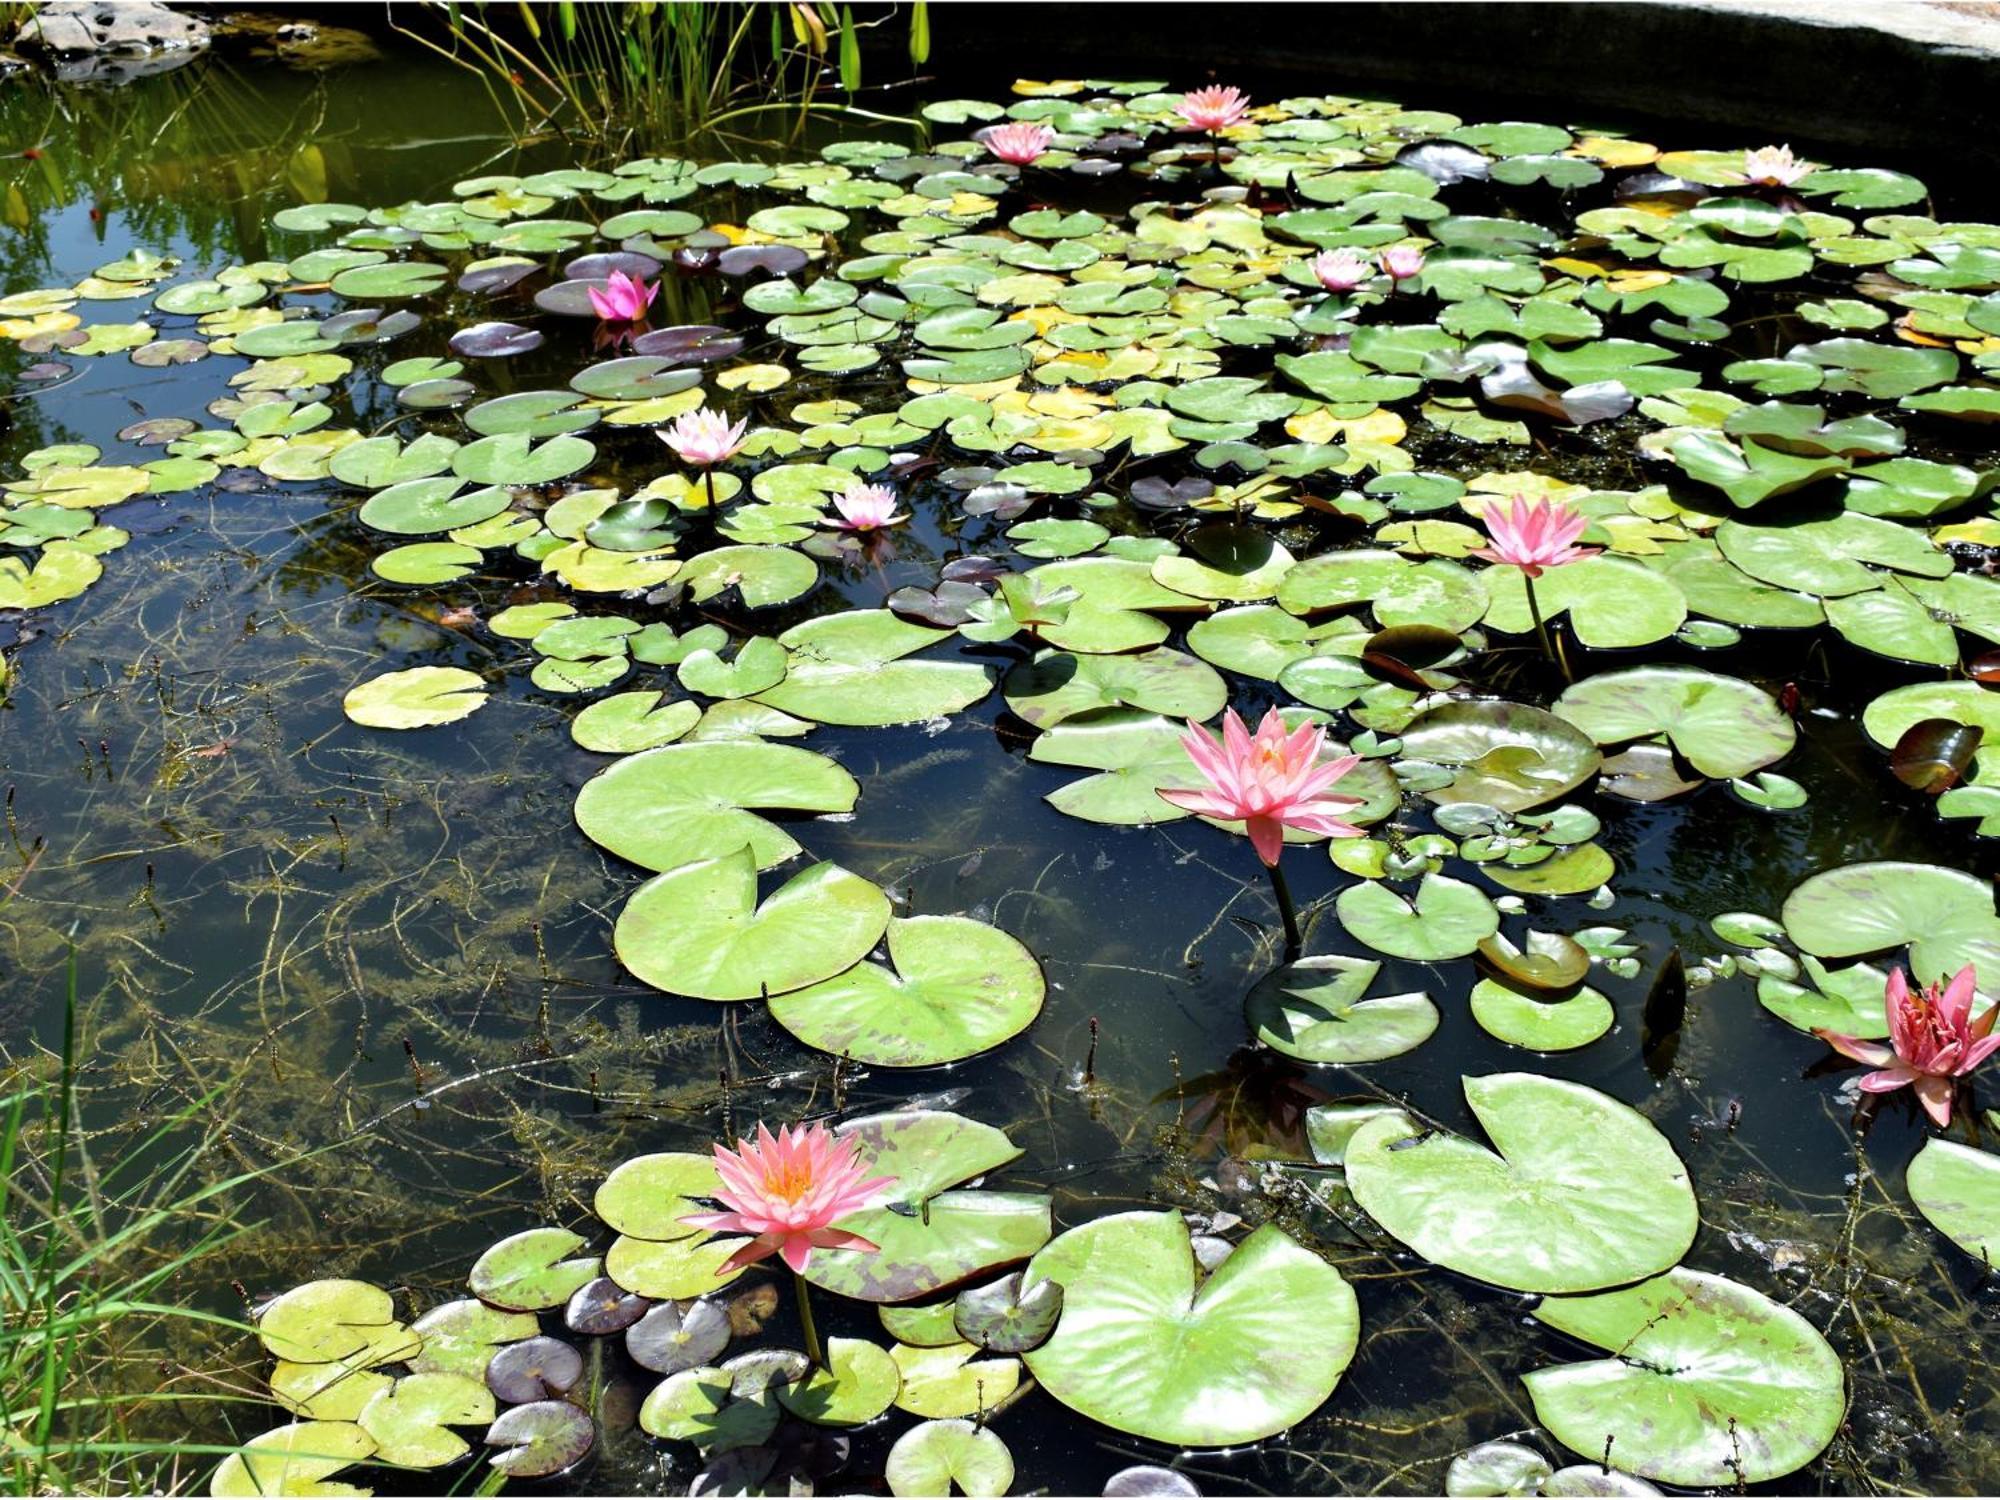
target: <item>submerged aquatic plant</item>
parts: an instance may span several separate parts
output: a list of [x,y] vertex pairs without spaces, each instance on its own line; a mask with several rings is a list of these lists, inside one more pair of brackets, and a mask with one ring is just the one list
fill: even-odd
[[760,1121],[755,1140],[740,1139],[735,1152],[716,1144],[713,1159],[722,1184],[716,1195],[728,1211],[685,1216],[681,1222],[706,1230],[748,1233],[752,1238],[723,1263],[722,1271],[734,1271],[776,1253],[792,1272],[808,1354],[817,1367],[825,1364],[803,1276],[816,1249],[874,1251],[879,1247],[861,1236],[833,1228],[838,1221],[862,1210],[894,1178],[868,1176],[853,1142],[836,1138],[824,1124],[782,1128],[774,1135]]
[[1976,983],[1975,966],[1967,964],[1945,985],[1934,984],[1913,990],[1902,968],[1891,971],[1886,984],[1884,1006],[1890,1033],[1888,1045],[1816,1027],[1815,1033],[1842,1055],[1876,1069],[1859,1080],[1861,1090],[1879,1095],[1911,1086],[1927,1115],[1940,1127],[1949,1126],[1957,1084],[2000,1047],[2000,1036],[1992,1035],[2000,1005],[1990,1006],[1976,1022],[1971,1015]]
[[1055,133],[1049,126],[1033,123],[1013,122],[993,127],[984,133],[982,140],[989,153],[999,160],[1018,165],[1030,165],[1047,151],[1054,139]]
[[606,287],[602,292],[593,286],[586,289],[589,300],[600,319],[609,322],[635,322],[644,318],[659,289],[657,285],[649,284],[643,276],[633,276],[615,269],[608,278]]
[[1597,555],[1602,549],[1574,545],[1589,525],[1589,519],[1558,500],[1547,498],[1530,501],[1517,493],[1506,505],[1490,503],[1482,516],[1491,542],[1469,553],[1494,563],[1514,566],[1521,571],[1531,616],[1544,654],[1564,667],[1565,678],[1569,675],[1567,665],[1553,648],[1535,593],[1535,579],[1548,569]]
[[840,516],[837,520],[830,520],[829,524],[851,531],[873,530],[897,524],[909,518],[896,510],[897,496],[893,487],[885,484],[864,484],[850,487],[847,491],[834,497],[833,503]]
[[1161,798],[1200,815],[1244,824],[1258,858],[1269,868],[1291,949],[1300,945],[1296,917],[1280,866],[1287,826],[1334,837],[1354,837],[1362,831],[1340,817],[1361,804],[1361,799],[1326,793],[1361,762],[1350,754],[1322,762],[1326,730],[1310,722],[1290,732],[1276,709],[1267,711],[1253,737],[1234,709],[1225,712],[1221,746],[1192,719],[1180,741],[1208,784],[1199,788],[1159,788]]

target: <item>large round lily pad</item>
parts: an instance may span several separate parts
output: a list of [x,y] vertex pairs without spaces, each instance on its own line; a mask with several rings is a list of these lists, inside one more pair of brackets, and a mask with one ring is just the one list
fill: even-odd
[[1972,962],[1981,974],[2000,975],[2000,917],[1996,917],[1992,885],[1972,875],[1940,866],[1897,861],[1851,864],[1810,877],[1787,897],[1780,915],[1789,936],[1802,949],[1820,958],[1844,958],[1891,952],[1908,944],[1912,972],[1920,983],[1933,983]]
[[1428,793],[1440,803],[1478,803],[1512,813],[1530,810],[1578,788],[1598,770],[1602,758],[1589,739],[1565,718],[1525,704],[1496,700],[1450,701],[1416,716],[1403,732],[1403,756],[1458,768],[1451,782]]
[[1818,1456],[1835,1435],[1846,1409],[1840,1360],[1810,1322],[1751,1288],[1719,1276],[1680,1267],[1637,1285],[1592,1296],[1546,1298],[1534,1311],[1538,1322],[1610,1352],[1608,1358],[1535,1370],[1523,1376],[1541,1423],[1563,1444],[1596,1460],[1606,1454],[1623,1471],[1677,1486],[1703,1488],[1765,1483],[1793,1473]]
[[911,1067],[950,1062],[994,1047],[1025,1028],[1040,1010],[1045,988],[1038,963],[1018,941],[996,928],[961,916],[923,916],[890,920],[886,937],[892,968],[865,962],[834,978],[771,1000],[771,1016],[808,1045],[840,1057],[881,1066]]
[[370,728],[404,730],[435,727],[463,720],[488,702],[485,683],[477,674],[461,668],[426,666],[390,672],[357,684],[344,695],[343,708],[349,720]]
[[1934,1137],[1927,1140],[1907,1169],[1906,1185],[1912,1202],[1930,1223],[1967,1253],[1991,1268],[2000,1256],[2000,1155]]
[[1290,963],[1262,979],[1250,992],[1245,1006],[1251,1030],[1261,1042],[1299,1060],[1327,1064],[1350,1064],[1377,1061],[1409,1052],[1429,1038],[1439,1023],[1438,1009],[1423,992],[1369,997],[1367,991],[1382,967],[1380,961],[1341,955],[1312,955]]
[[861,610],[821,616],[786,630],[777,640],[792,653],[785,681],[758,695],[757,701],[791,714],[829,724],[875,726],[923,721],[955,713],[984,697],[992,685],[988,668],[973,662],[937,660],[911,661],[901,659],[950,635],[909,623],[884,610]]
[[1662,733],[1692,766],[1706,776],[1725,779],[1745,776],[1780,759],[1791,750],[1796,736],[1794,726],[1770,695],[1743,680],[1697,669],[1659,666],[1595,675],[1568,688],[1554,705],[1555,713],[1586,731],[1600,746],[1616,745]]
[[1329,1397],[1355,1351],[1360,1321],[1354,1292],[1335,1269],[1273,1225],[1259,1227],[1203,1282],[1182,1216],[1171,1212],[1131,1212],[1098,1219],[1064,1233],[1031,1261],[1025,1283],[1056,1282],[1064,1289],[1064,1310],[1051,1339],[1025,1356],[1031,1373],[1056,1400],[1117,1430],[1175,1446],[1212,1447],[1256,1442],[1305,1419]]
[[1220,712],[1227,700],[1227,685],[1211,666],[1187,654],[1162,647],[1129,655],[1095,656],[1046,651],[1009,672],[1001,687],[1010,710],[1041,730],[1088,711],[1125,707],[1182,719],[1205,720]]
[[1390,1233],[1430,1261],[1513,1290],[1552,1293],[1579,1292],[1626,1283],[1672,1266],[1691,1244],[1699,1217],[1687,1171],[1663,1135],[1634,1109],[1581,1084],[1524,1073],[1505,1073],[1464,1080],[1465,1098],[1497,1151],[1451,1134],[1416,1135],[1392,1117],[1369,1122],[1350,1141],[1345,1156],[1349,1185],[1360,1205]]
[[1350,934],[1380,952],[1407,959],[1430,961],[1466,956],[1498,929],[1499,915],[1490,898],[1466,882],[1436,874],[1424,874],[1415,897],[1407,900],[1379,881],[1364,881],[1341,891],[1335,906],[1341,924]]
[[613,941],[620,960],[639,978],[673,994],[720,1001],[752,999],[798,989],[840,973],[864,957],[882,935],[891,913],[888,898],[872,883],[827,861],[802,871],[759,905],[757,898],[757,862],[748,844],[733,853],[686,865],[657,876],[639,888],[618,918]]
[[822,813],[849,812],[859,796],[859,784],[836,761],[812,751],[754,740],[672,744],[621,759],[587,782],[575,801],[575,818],[585,834],[614,853],[646,868],[662,872],[749,846],[759,869],[779,865],[799,852],[800,845],[785,830],[749,809],[763,808]]

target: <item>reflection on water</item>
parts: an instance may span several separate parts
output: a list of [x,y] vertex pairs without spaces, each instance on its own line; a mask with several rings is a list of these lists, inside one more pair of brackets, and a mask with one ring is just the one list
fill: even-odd
[[[351,494],[279,485],[135,503],[116,517],[135,537],[101,587],[34,622],[51,636],[19,652],[0,750],[9,813],[0,855],[4,1035],[17,1054],[54,1035],[67,933],[80,941],[94,1046],[80,1083],[101,1156],[190,1101],[226,1125],[217,1173],[335,1146],[286,1168],[255,1202],[265,1226],[232,1252],[227,1274],[262,1292],[314,1275],[356,1274],[433,1300],[457,1289],[472,1252],[514,1228],[578,1217],[608,1165],[640,1149],[687,1149],[753,1121],[950,1093],[959,1110],[1005,1128],[1027,1153],[993,1185],[1052,1190],[1059,1227],[1143,1202],[1282,1221],[1337,1260],[1363,1299],[1362,1349],[1330,1406],[1279,1444],[1186,1465],[1211,1490],[1430,1492],[1459,1448],[1533,1425],[1517,1376],[1561,1347],[1511,1296],[1410,1269],[1371,1234],[1326,1174],[1299,1167],[1303,1110],[1327,1097],[1398,1095],[1447,1126],[1468,1126],[1456,1078],[1522,1065],[1469,1018],[1470,966],[1387,963],[1386,991],[1429,990],[1445,1019],[1422,1050],[1357,1072],[1308,1068],[1246,1048],[1241,997],[1278,956],[1269,894],[1226,838],[1192,824],[1133,831],[1065,820],[1041,800],[1065,773],[1030,763],[996,696],[946,727],[816,733],[865,788],[855,817],[813,826],[813,850],[895,890],[913,912],[970,912],[1019,936],[1047,968],[1049,1005],[1029,1034],[991,1056],[912,1075],[833,1068],[750,1007],[673,1000],[629,981],[609,952],[610,920],[634,879],[571,828],[574,793],[603,762],[570,741],[571,705],[531,689],[529,651],[445,624],[433,601],[372,580]],[[1697,1263],[1773,1292],[1826,1329],[1847,1361],[1855,1409],[1824,1470],[1836,1488],[1990,1489],[2000,1478],[1993,1385],[1976,1350],[1992,1308],[1978,1276],[1911,1225],[1898,1178],[1922,1131],[1897,1101],[1858,1149],[1834,1087],[1788,1088],[1825,1050],[1764,1014],[1741,976],[1696,991],[1674,1072],[1656,1083],[1638,1056],[1638,1008],[1662,959],[1715,953],[1710,916],[1773,909],[1800,873],[1860,858],[1910,857],[1980,868],[1970,841],[1889,799],[1849,713],[1871,690],[1853,663],[1782,645],[1719,667],[1801,685],[1812,708],[1790,773],[1815,791],[1806,809],[1774,819],[1711,787],[1687,803],[1607,806],[1603,841],[1621,868],[1615,911],[1552,902],[1548,925],[1628,927],[1640,976],[1600,980],[1620,1019],[1605,1042],[1531,1065],[1634,1101],[1669,1134],[1703,1188]],[[0,139],[36,143],[34,156],[0,161],[0,258],[7,290],[65,282],[138,245],[211,266],[263,258],[269,212],[301,198],[380,203],[445,195],[455,179],[517,162],[474,80],[393,60],[366,71],[311,77],[206,64],[118,93],[57,95],[30,81],[0,95]],[[140,416],[193,412],[211,393],[204,373],[95,361],[58,396],[0,404],[0,466],[46,443],[88,439],[119,455],[116,431]],[[340,694],[383,663],[461,664],[507,674],[491,708],[448,730],[380,736],[343,719]],[[810,610],[874,604],[999,532],[919,500],[884,561],[831,575]],[[1009,1429],[1022,1487],[1089,1493],[1116,1467],[1161,1455],[1043,1407],[1038,1426]],[[1319,951],[1341,951],[1330,864],[1300,859],[1292,877]],[[580,1482],[607,1491],[676,1480],[646,1446],[613,1447]],[[886,1435],[859,1435],[851,1473],[878,1472]],[[194,1292],[220,1311],[238,1310],[220,1274]],[[832,1333],[866,1331],[852,1306],[828,1313]],[[506,601],[498,586],[462,597],[484,613]],[[231,1419],[239,1436],[267,1425],[254,1407]],[[189,1359],[258,1359],[236,1345]]]

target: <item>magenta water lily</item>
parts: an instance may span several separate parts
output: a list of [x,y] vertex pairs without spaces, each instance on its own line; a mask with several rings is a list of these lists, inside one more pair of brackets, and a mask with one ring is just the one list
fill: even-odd
[[623,271],[612,271],[604,291],[592,286],[586,289],[590,303],[601,319],[607,322],[635,322],[644,319],[659,290],[658,286],[647,282],[643,276],[634,277]]
[[988,152],[999,160],[1018,165],[1030,165],[1047,151],[1055,138],[1055,132],[1047,126],[1034,123],[1014,122],[993,127],[986,131],[981,138]]
[[1949,1125],[1958,1084],[2000,1048],[2000,1035],[1993,1034],[2000,1005],[1990,1005],[1976,1021],[1971,1016],[1976,992],[1976,968],[1968,963],[1947,983],[1913,988],[1901,967],[1892,970],[1886,983],[1884,1005],[1890,1036],[1887,1045],[1820,1028],[1815,1033],[1841,1054],[1875,1069],[1859,1080],[1861,1090],[1879,1095],[1909,1087],[1930,1119],[1941,1128]]

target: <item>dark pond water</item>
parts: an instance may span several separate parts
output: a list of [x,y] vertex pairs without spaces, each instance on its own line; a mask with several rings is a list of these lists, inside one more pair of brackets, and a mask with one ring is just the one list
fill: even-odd
[[[1988,1278],[1909,1210],[1901,1175],[1926,1131],[1898,1096],[1859,1143],[1825,1047],[1763,1010],[1747,973],[1695,989],[1671,1063],[1642,1058],[1640,1008],[1674,950],[1690,964],[1732,952],[1708,926],[1727,911],[1773,912],[1804,875],[1864,859],[1902,859],[1991,873],[1978,840],[1890,780],[1857,715],[1879,690],[1920,675],[1810,631],[1727,650],[1585,654],[1585,670],[1676,658],[1800,693],[1799,748],[1781,769],[1811,793],[1805,807],[1772,814],[1716,784],[1659,805],[1592,798],[1619,873],[1608,909],[1581,895],[1534,902],[1537,928],[1622,927],[1636,965],[1591,977],[1617,1010],[1610,1034],[1575,1053],[1540,1056],[1503,1045],[1470,1018],[1471,961],[1386,963],[1382,992],[1428,991],[1443,1022],[1416,1052],[1354,1070],[1305,1066],[1248,1043],[1242,997],[1281,957],[1269,892],[1241,841],[1195,823],[1119,829],[1066,818],[1043,799],[1073,773],[1026,759],[1033,737],[996,695],[938,725],[814,732],[866,790],[854,817],[794,825],[814,851],[892,889],[912,912],[970,914],[1013,933],[1042,961],[1050,994],[1032,1029],[984,1057],[924,1071],[835,1069],[749,1005],[721,1009],[637,984],[611,953],[611,922],[638,878],[574,829],[575,793],[606,762],[571,740],[576,702],[531,686],[532,651],[453,620],[518,601],[528,571],[421,590],[386,585],[367,570],[383,544],[354,519],[358,495],[329,482],[203,488],[116,510],[131,537],[94,589],[23,620],[0,746],[8,809],[0,1021],[17,1052],[57,1036],[67,934],[79,943],[91,1047],[80,1082],[101,1157],[192,1100],[226,1132],[216,1171],[326,1146],[252,1195],[259,1227],[185,1293],[232,1312],[231,1276],[264,1293],[321,1275],[405,1288],[418,1307],[453,1295],[484,1245],[529,1225],[582,1221],[604,1172],[637,1151],[694,1150],[749,1122],[935,1101],[1008,1130],[1024,1154],[985,1185],[1053,1193],[1058,1228],[1135,1206],[1278,1220],[1341,1266],[1361,1297],[1362,1343],[1332,1402],[1283,1437],[1245,1450],[1176,1456],[1031,1397],[1000,1420],[1024,1490],[1090,1493],[1127,1463],[1175,1460],[1211,1492],[1432,1492],[1466,1446],[1535,1427],[1519,1375],[1577,1352],[1526,1316],[1529,1300],[1416,1265],[1371,1234],[1304,1146],[1304,1110],[1333,1098],[1398,1097],[1445,1126],[1475,1133],[1458,1078],[1520,1068],[1583,1082],[1640,1108],[1680,1151],[1699,1190],[1703,1222],[1688,1263],[1740,1279],[1804,1313],[1844,1357],[1852,1409],[1826,1457],[1776,1489],[1974,1493],[2000,1485]],[[134,247],[179,257],[197,274],[305,249],[269,229],[270,213],[301,201],[438,201],[463,177],[570,165],[567,148],[513,146],[475,79],[395,58],[328,78],[198,68],[114,93],[50,95],[31,80],[0,92],[0,143],[40,143],[36,159],[0,158],[4,291],[69,284]],[[0,470],[51,443],[92,442],[114,463],[158,456],[116,434],[145,418],[200,416],[221,387],[212,364],[144,369],[117,357],[88,361],[75,381],[0,404]],[[914,520],[866,564],[835,566],[778,624],[933,584],[948,557],[1005,548],[1003,520],[965,517],[944,488],[912,485]],[[361,678],[412,665],[464,665],[495,685],[493,702],[459,725],[389,736],[347,722],[340,699]],[[1541,430],[1530,455],[1429,440],[1421,466],[1465,476],[1515,467],[1610,484],[1602,440]],[[692,1453],[625,1437],[564,1485],[609,1493],[685,1485]],[[1349,951],[1329,904],[1348,877],[1303,851],[1288,862],[1315,951]],[[867,1489],[900,1422],[857,1434],[847,1481]],[[717,144],[707,154],[799,158],[838,133],[822,123],[806,142]],[[399,414],[388,387],[363,382],[348,422],[368,433]],[[493,376],[527,390],[577,363],[552,349]],[[658,472],[659,456],[640,433],[603,446],[627,474]],[[261,1368],[249,1341],[181,1352],[194,1365]],[[245,1404],[208,1438],[251,1435],[283,1417]],[[825,382],[822,393],[898,401],[898,382]],[[831,1332],[878,1333],[864,1307],[822,1310]],[[1272,685],[1233,676],[1236,706],[1261,712]],[[395,352],[438,352],[446,329],[433,325]],[[4,384],[34,357],[0,343]],[[776,414],[817,388],[802,384],[759,408]],[[675,320],[707,316],[699,282]],[[965,646],[965,659],[1006,664],[1009,652]],[[1405,833],[1434,826],[1413,798]]]

